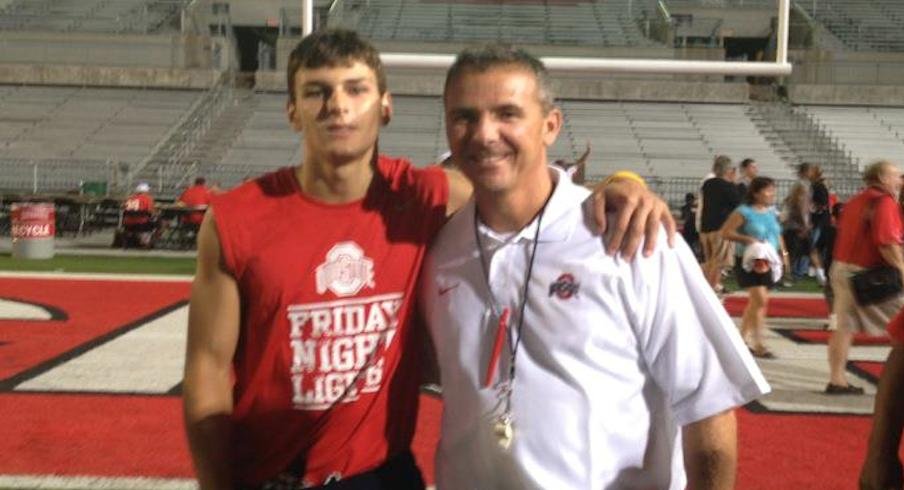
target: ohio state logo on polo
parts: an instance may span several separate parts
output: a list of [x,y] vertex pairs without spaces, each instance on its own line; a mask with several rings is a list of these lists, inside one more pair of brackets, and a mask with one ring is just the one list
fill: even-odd
[[364,297],[351,297],[366,289],[375,289],[374,263],[354,241],[336,243],[326,254],[325,261],[315,269],[316,293],[323,295],[330,292],[341,299],[320,302],[288,305],[286,313],[290,325],[288,342],[292,350],[292,362],[290,368],[293,408],[301,410],[323,410],[338,402],[349,403],[359,399],[361,394],[377,392],[382,386],[384,361],[381,353],[392,343],[399,324],[398,315],[405,295],[401,292]]

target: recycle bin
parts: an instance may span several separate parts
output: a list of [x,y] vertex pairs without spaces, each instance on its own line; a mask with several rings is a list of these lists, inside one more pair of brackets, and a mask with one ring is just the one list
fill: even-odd
[[18,259],[48,259],[54,257],[55,223],[55,209],[53,203],[40,203],[24,202],[22,203],[12,203],[10,210],[10,218],[12,242],[12,257]]

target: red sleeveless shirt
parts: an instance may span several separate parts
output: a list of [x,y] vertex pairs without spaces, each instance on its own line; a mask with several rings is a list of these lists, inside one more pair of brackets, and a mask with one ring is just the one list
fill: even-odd
[[224,263],[239,285],[241,300],[240,336],[234,360],[233,458],[237,481],[257,485],[287,469],[296,460],[301,461],[305,482],[318,486],[330,477],[345,477],[373,469],[391,456],[409,448],[415,425],[420,373],[418,332],[412,326],[415,288],[427,246],[444,222],[449,186],[441,168],[415,169],[408,161],[379,157],[372,183],[364,200],[340,205],[323,204],[302,194],[292,168],[283,168],[212,199]]

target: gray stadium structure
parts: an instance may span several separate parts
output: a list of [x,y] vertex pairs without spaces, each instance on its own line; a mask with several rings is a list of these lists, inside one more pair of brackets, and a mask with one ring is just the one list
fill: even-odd
[[[123,194],[138,181],[149,181],[158,195],[174,196],[198,174],[225,188],[278,167],[297,164],[302,158],[299,136],[290,130],[285,119],[285,58],[300,37],[300,1],[279,0],[245,1],[175,0],[0,0],[0,190],[6,193],[74,193],[92,184],[111,194]],[[757,159],[762,173],[778,179],[782,191],[793,181],[793,166],[804,161],[821,163],[835,191],[844,198],[859,188],[858,170],[876,158],[904,161],[904,4],[899,0],[802,0],[792,2],[789,48],[793,74],[780,78],[697,75],[621,75],[556,74],[555,81],[559,103],[565,114],[565,130],[551,150],[554,159],[574,160],[588,143],[593,147],[586,174],[591,181],[618,169],[634,169],[677,206],[686,192],[695,190],[716,154]],[[518,44],[541,56],[716,60],[753,60],[771,56],[775,0],[570,0],[544,1],[337,0],[315,2],[315,26],[355,28],[386,52],[454,53],[468,44],[500,40]],[[388,72],[397,112],[379,141],[382,153],[408,156],[418,165],[432,164],[445,149],[441,96],[443,69],[397,69]]]

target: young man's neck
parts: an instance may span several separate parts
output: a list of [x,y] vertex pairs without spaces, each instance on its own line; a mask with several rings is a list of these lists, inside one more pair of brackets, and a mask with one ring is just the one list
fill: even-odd
[[373,156],[373,149],[359,159],[346,162],[337,163],[313,156],[305,158],[303,164],[295,169],[295,175],[304,194],[319,201],[331,204],[338,204],[356,201],[364,198],[373,179],[373,168],[371,164]]
[[544,206],[553,191],[555,183],[547,173],[545,178],[539,179],[535,184],[504,193],[494,193],[483,191],[475,188],[475,200],[481,221],[494,231],[501,233],[517,232],[530,224]]

